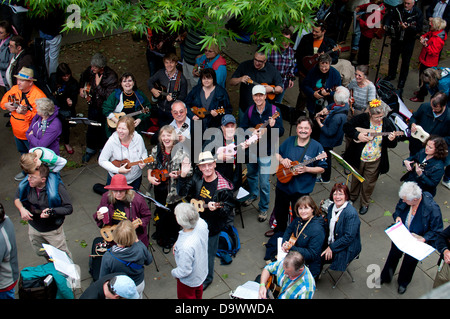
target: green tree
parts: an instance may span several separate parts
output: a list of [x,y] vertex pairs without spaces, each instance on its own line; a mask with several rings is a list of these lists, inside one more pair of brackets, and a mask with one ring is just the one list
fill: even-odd
[[[59,5],[63,8],[76,5],[80,12],[81,31],[90,34],[97,32],[106,33],[121,28],[139,34],[145,34],[148,28],[157,31],[167,31],[179,33],[185,30],[193,29],[202,30],[206,34],[202,41],[204,48],[214,43],[223,48],[228,38],[234,39],[237,35],[233,31],[225,29],[225,25],[229,18],[233,16],[238,17],[246,31],[252,34],[252,41],[261,44],[265,52],[279,48],[282,38],[281,29],[286,26],[292,26],[297,31],[306,27],[312,23],[312,15],[324,0],[104,0],[100,1],[80,0],[27,0],[32,15],[44,15]],[[63,33],[71,27],[67,23]],[[67,16],[73,13],[70,9]],[[275,39],[274,43],[270,39]]]

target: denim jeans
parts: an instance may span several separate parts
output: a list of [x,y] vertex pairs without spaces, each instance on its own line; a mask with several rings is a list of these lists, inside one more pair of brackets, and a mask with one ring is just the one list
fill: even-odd
[[250,158],[250,163],[247,164],[247,178],[249,186],[249,191],[252,196],[256,198],[259,193],[260,200],[258,205],[260,210],[265,212],[269,209],[270,195],[270,176],[271,156],[267,156],[263,157],[258,157],[255,164],[254,159]]

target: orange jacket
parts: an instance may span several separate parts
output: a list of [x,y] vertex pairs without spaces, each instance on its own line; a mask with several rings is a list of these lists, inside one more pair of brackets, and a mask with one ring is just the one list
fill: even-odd
[[[32,107],[32,111],[27,110],[26,114],[20,114],[15,111],[11,112],[11,116],[10,120],[14,136],[21,140],[26,140],[26,133],[33,118],[37,113],[35,100],[42,98],[44,98],[47,96],[35,85],[33,85],[30,91],[26,95],[27,99]],[[8,103],[8,97],[14,95],[17,99],[21,100],[20,105],[26,105],[25,100],[22,99],[22,92],[19,90],[18,85],[14,85],[10,90],[5,93],[0,103],[0,107],[5,110],[5,103]]]

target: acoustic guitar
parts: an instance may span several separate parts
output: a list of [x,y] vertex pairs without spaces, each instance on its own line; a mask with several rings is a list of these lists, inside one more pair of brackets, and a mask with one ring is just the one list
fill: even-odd
[[148,157],[148,158],[141,160],[133,162],[131,162],[127,159],[121,160],[116,160],[112,161],[112,164],[117,167],[121,167],[122,165],[127,164],[126,168],[128,169],[135,165],[137,165],[141,163],[145,163],[146,164],[154,162],[154,158],[151,156]]
[[270,274],[269,278],[266,284],[267,294],[267,298],[270,299],[277,299],[281,291],[281,287],[277,285],[277,279],[276,275],[272,274]]
[[[201,119],[205,118],[206,115],[210,115],[211,113],[211,111],[207,110],[203,107],[201,108],[195,106],[191,108],[191,111]],[[225,110],[223,106],[220,107],[214,110],[219,114],[223,115],[225,114]]]
[[[372,129],[368,129],[359,127],[355,127],[357,131],[367,135],[370,139],[371,140],[376,137],[379,136],[386,136],[391,134],[392,133],[396,136],[401,136],[405,134],[403,131],[385,132],[376,132],[376,131]],[[362,142],[356,139],[356,141],[354,138],[354,142],[357,143],[362,143]]]
[[[247,83],[255,85],[259,85],[268,86],[275,88],[276,87],[275,85],[271,85],[266,83],[261,83],[261,84],[254,81],[252,79],[248,79],[247,82]],[[276,96],[276,94],[274,93],[267,93],[267,98],[270,100],[274,100]]]
[[411,132],[411,136],[415,138],[420,140],[423,144],[429,138],[430,134],[425,131],[420,125],[416,125],[416,130],[413,134],[413,132]]
[[277,170],[276,175],[278,179],[281,183],[287,183],[291,180],[294,175],[293,172],[299,167],[305,166],[316,161],[321,160],[327,158],[327,154],[323,151],[322,153],[315,157],[308,160],[306,160],[300,163],[296,161],[291,162],[291,166],[289,168],[285,168],[282,164],[279,165]]
[[[148,107],[146,107],[141,110],[127,114],[124,112],[117,113],[113,113],[116,119],[119,120],[124,116],[128,116],[132,117],[136,115],[143,114],[141,113],[145,114],[151,111],[150,110]],[[115,128],[117,127],[117,123],[110,119],[107,119],[107,123],[110,128]]]
[[[109,225],[102,227],[100,231],[101,235],[105,241],[110,242],[114,240],[114,236],[113,233],[114,231],[117,227],[117,225]],[[142,225],[142,221],[140,218],[136,218],[136,219],[132,221],[132,223],[135,228],[141,225]]]
[[[204,200],[199,200],[191,199],[190,203],[192,204],[197,211],[198,212],[204,212],[205,208],[208,208],[208,204],[203,201]],[[215,203],[214,204],[215,208],[223,208],[223,203],[217,202]]]
[[340,52],[345,52],[350,50],[350,46],[342,47],[340,45],[336,45],[334,48],[324,53],[317,53],[311,56],[307,56],[303,57],[302,61],[302,65],[304,66],[307,71],[311,70],[318,62],[319,56],[322,54],[329,54],[333,52],[339,51]]
[[152,97],[152,101],[154,102],[158,102],[156,101],[164,99],[169,95],[171,96],[173,100],[176,100],[178,96],[179,92],[179,91],[170,92],[169,93],[167,88],[159,83],[159,81],[156,81],[154,84],[154,88],[160,91],[160,95],[157,97],[156,98],[153,94]]

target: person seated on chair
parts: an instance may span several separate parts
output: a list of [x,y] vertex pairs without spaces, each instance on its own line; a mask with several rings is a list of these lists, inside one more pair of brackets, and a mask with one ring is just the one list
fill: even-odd
[[301,253],[312,274],[315,279],[319,277],[321,270],[321,260],[320,256],[326,236],[325,231],[325,222],[321,215],[321,213],[311,196],[302,196],[296,203],[294,208],[295,218],[289,225],[284,233],[283,238],[282,250],[286,253],[290,251],[297,251]]
[[425,144],[425,148],[420,151],[413,156],[409,157],[405,160],[403,162],[408,171],[401,179],[401,181],[413,181],[417,183],[422,190],[430,193],[434,197],[436,194],[436,189],[445,172],[445,162],[448,155],[448,147],[446,141],[441,137],[431,135]]
[[99,278],[111,273],[121,272],[125,273],[135,282],[137,291],[142,299],[142,296],[145,285],[144,266],[150,265],[153,260],[152,256],[145,245],[137,238],[135,228],[130,220],[123,220],[119,222],[113,234],[115,243],[102,257],[100,272]]
[[[129,116],[125,116],[119,119],[116,130],[109,138],[105,144],[100,154],[98,161],[99,165],[108,172],[106,185],[109,185],[112,177],[116,174],[123,174],[126,178],[127,182],[135,191],[139,191],[142,181],[142,171],[146,166],[145,160],[148,156],[144,141],[141,135],[135,131],[135,120]],[[101,189],[102,185],[96,184],[93,189],[97,192],[102,193],[106,191]],[[122,164],[116,164],[115,161],[127,161]],[[128,166],[128,163],[136,163],[136,165]]]
[[345,271],[349,263],[356,258],[357,258],[361,251],[360,220],[357,212],[349,200],[350,196],[349,191],[347,186],[341,183],[336,183],[332,188],[329,199],[334,203],[328,207],[328,212],[327,216],[328,224],[328,246],[321,254],[323,263],[331,263],[329,269],[336,271]]
[[113,273],[104,276],[91,284],[82,294],[79,299],[96,299],[100,300],[109,299],[140,299],[140,296],[136,289],[136,285],[133,280],[124,273]]
[[41,250],[43,243],[51,245],[67,253],[71,259],[71,254],[68,248],[66,238],[63,227],[65,216],[72,214],[73,209],[70,197],[63,183],[55,173],[51,173],[47,165],[40,165],[38,170],[28,173],[28,178],[22,180],[17,190],[14,202],[15,206],[19,210],[22,220],[27,221],[29,226],[29,238],[35,251],[38,256],[48,257],[46,253]]
[[[395,222],[401,222],[415,238],[413,239],[434,246],[438,235],[443,229],[443,223],[441,211],[439,206],[428,192],[423,192],[415,182],[406,182],[401,185],[398,194],[400,198],[395,208],[395,212],[392,216]],[[398,283],[398,293],[403,295],[412,279],[418,260],[408,254],[404,254],[397,281]],[[392,242],[390,251],[380,277],[381,284],[386,283],[390,283],[392,279],[403,252]]]
[[229,218],[233,213],[234,206],[233,189],[232,183],[222,176],[216,169],[216,161],[210,151],[199,153],[198,168],[192,177],[188,176],[192,168],[189,158],[184,157],[181,167],[180,179],[177,185],[177,191],[179,196],[190,198],[199,202],[203,207],[199,210],[201,218],[205,220],[208,225],[209,234],[208,243],[208,275],[203,284],[204,291],[211,283],[214,275],[214,262],[219,242],[219,235],[226,225]]
[[267,299],[267,287],[270,276],[276,276],[276,285],[280,287],[281,291],[277,298],[278,299],[312,299],[316,288],[315,281],[309,269],[305,264],[304,258],[300,252],[292,250],[285,256],[284,259],[274,262],[266,266],[263,270],[260,278],[259,299]]
[[[133,224],[138,238],[145,246],[149,245],[147,226],[151,218],[151,213],[144,197],[135,192],[126,182],[125,176],[121,174],[117,174],[112,177],[110,185],[104,186],[108,191],[103,194],[99,205],[96,212],[93,215],[94,220],[99,228],[116,225],[121,221],[126,219],[132,221],[139,220]],[[102,213],[100,210],[101,207],[107,207],[107,213]]]
[[[163,249],[163,252],[169,253],[178,236],[179,228],[174,213],[175,206],[184,198],[177,193],[177,185],[179,182],[181,163],[184,158],[189,156],[179,142],[179,138],[174,127],[170,125],[164,125],[159,132],[158,143],[151,149],[151,155],[154,160],[149,166],[148,181],[153,186],[154,196],[156,201],[166,206],[169,210],[157,207],[155,211],[155,218],[157,215],[156,226],[156,231],[152,236]],[[192,172],[188,174],[191,176]]]

